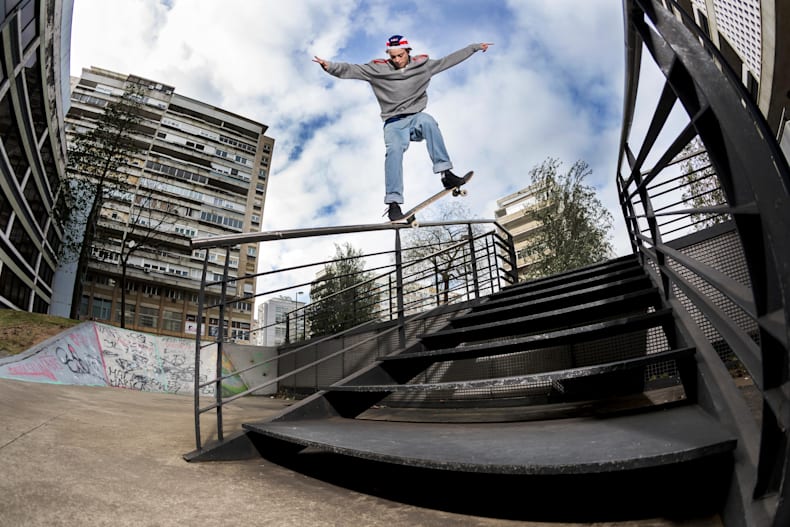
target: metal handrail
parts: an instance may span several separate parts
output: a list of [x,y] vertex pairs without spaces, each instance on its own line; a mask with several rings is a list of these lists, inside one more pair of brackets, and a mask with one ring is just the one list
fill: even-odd
[[[457,285],[447,294],[458,294],[460,298],[479,297],[481,287],[492,291],[501,283],[499,275],[502,271],[495,263],[504,261],[507,266],[506,272],[515,274],[515,261],[509,257],[515,253],[512,247],[512,236],[495,220],[465,220],[420,223],[419,229],[452,226],[466,226],[469,234],[463,240],[452,243],[420,258],[403,262],[400,254],[412,248],[400,248],[400,230],[412,227],[406,224],[380,224],[288,230],[193,239],[193,249],[222,248],[226,251],[241,244],[385,230],[393,230],[396,235],[396,250],[371,253],[376,256],[394,255],[396,263],[374,268],[385,271],[332,295],[347,293],[362,285],[381,284],[383,277],[396,276],[390,282],[397,282],[397,307],[391,306],[397,313],[397,321],[394,326],[363,340],[363,342],[397,331],[401,346],[405,345],[405,324],[424,313],[405,315],[423,307],[417,302],[403,302],[404,288],[409,288],[411,283],[419,284],[427,270],[418,270],[421,263],[458,249],[464,251],[461,264],[477,270],[478,262],[484,264],[480,269],[487,272],[490,276],[472,278],[473,285],[460,286],[466,290],[457,291]],[[227,257],[223,279],[214,282],[222,287],[218,303],[207,306],[203,287],[199,296],[198,333],[196,337],[195,384],[195,433],[197,450],[201,450],[200,414],[216,409],[217,417],[217,437],[220,442],[224,440],[222,428],[222,406],[319,365],[332,358],[345,354],[357,347],[358,343],[306,364],[257,386],[226,398],[222,398],[222,383],[226,380],[274,361],[293,356],[310,347],[370,325],[372,321],[365,321],[341,332],[312,340],[301,346],[268,359],[251,364],[231,372],[222,373],[221,364],[227,324],[224,320],[224,306],[241,298],[227,296],[225,286],[231,281],[247,278],[272,275],[276,271],[267,271],[242,277],[228,278]],[[203,348],[202,322],[204,309],[220,307],[220,325],[216,336],[217,352],[216,376],[212,379],[200,380],[200,353]],[[215,403],[201,407],[198,395],[207,386],[214,386]],[[497,229],[485,233],[473,234],[472,225],[493,224]],[[287,271],[329,264],[336,260],[328,260],[298,266]],[[202,284],[206,283],[209,254],[206,250]],[[309,309],[313,304],[289,311],[285,320],[299,311]],[[289,286],[276,291],[269,291],[265,294],[291,289],[305,284]],[[404,269],[417,268],[417,272],[404,276]],[[392,286],[380,285],[376,290],[390,290]],[[381,320],[383,307],[374,313]],[[501,254],[502,246],[506,247],[507,258]],[[248,300],[264,293],[242,297]],[[501,248],[492,255],[491,246]],[[476,246],[485,240],[484,249]],[[364,258],[371,255],[362,255],[358,258]]]
[[[234,246],[249,243],[257,243],[269,241],[318,237],[341,234],[349,234],[380,231],[396,231],[415,228],[410,224],[403,223],[378,223],[343,226],[333,226],[275,231],[269,231],[254,233],[222,235],[191,239],[191,249],[212,248]],[[431,222],[421,222],[418,228],[424,228],[472,224],[494,224],[502,228],[494,219],[472,219],[466,220]]]

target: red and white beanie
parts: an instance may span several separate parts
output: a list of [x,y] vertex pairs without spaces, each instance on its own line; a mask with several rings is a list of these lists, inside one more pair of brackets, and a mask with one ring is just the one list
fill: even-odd
[[392,35],[388,40],[386,46],[387,51],[394,49],[402,49],[411,50],[408,40],[404,37],[400,35]]

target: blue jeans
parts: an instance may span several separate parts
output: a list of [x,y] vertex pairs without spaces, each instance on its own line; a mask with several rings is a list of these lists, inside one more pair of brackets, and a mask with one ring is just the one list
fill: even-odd
[[403,154],[408,148],[411,141],[417,142],[425,140],[429,156],[433,164],[433,173],[439,173],[453,168],[446,149],[441,132],[435,119],[427,113],[421,112],[386,123],[383,131],[386,151],[385,156],[385,203],[404,203],[403,192]]

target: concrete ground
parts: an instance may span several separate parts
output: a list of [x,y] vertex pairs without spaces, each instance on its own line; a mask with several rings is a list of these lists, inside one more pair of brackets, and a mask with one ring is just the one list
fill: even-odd
[[[201,525],[302,526],[511,526],[515,525],[560,527],[572,524],[527,523],[494,518],[463,515],[404,504],[340,487],[290,470],[263,459],[235,462],[186,463],[181,456],[194,449],[194,429],[191,397],[116,389],[27,383],[0,379],[0,526],[180,526]],[[237,430],[243,420],[258,420],[284,407],[289,402],[261,397],[225,409],[226,430]],[[659,519],[593,525],[625,527],[712,527],[721,525],[717,518],[682,522]]]

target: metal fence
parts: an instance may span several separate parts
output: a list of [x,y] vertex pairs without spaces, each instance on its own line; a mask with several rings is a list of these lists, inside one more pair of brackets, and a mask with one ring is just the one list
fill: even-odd
[[[420,334],[445,321],[448,315],[516,280],[515,252],[511,235],[491,219],[422,223],[418,228],[397,224],[360,225],[348,227],[306,229],[195,239],[191,242],[194,249],[223,248],[229,253],[232,247],[245,243],[263,243],[260,255],[265,255],[267,246],[278,241],[340,235],[347,241],[356,234],[375,231],[387,231],[394,234],[394,249],[353,255],[336,259],[306,263],[283,269],[271,269],[241,277],[230,277],[227,262],[221,280],[208,280],[209,256],[207,250],[198,306],[195,371],[195,421],[196,449],[201,449],[201,414],[216,411],[217,440],[224,440],[222,409],[226,404],[276,385],[278,391],[301,395],[309,394],[350,374],[390,351],[404,347]],[[223,371],[224,344],[229,341],[228,307],[240,300],[295,292],[308,286],[317,299],[300,306],[294,300],[294,308],[284,313],[287,341],[277,355],[232,371]],[[279,375],[231,396],[223,393],[222,382],[275,361]],[[199,382],[201,350],[214,344],[217,352],[217,378]],[[260,292],[242,297],[228,293],[229,285],[240,279],[258,278]],[[216,335],[204,336],[203,322],[209,312],[219,320]],[[199,395],[206,386],[214,386],[214,402],[202,405]],[[314,278],[308,281],[292,281],[297,271],[310,273]],[[435,232],[430,243],[417,236],[418,232]],[[252,328],[252,334],[267,329],[267,324]]]

